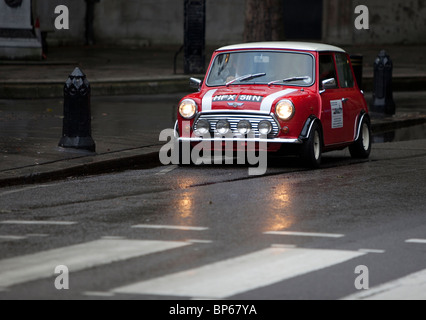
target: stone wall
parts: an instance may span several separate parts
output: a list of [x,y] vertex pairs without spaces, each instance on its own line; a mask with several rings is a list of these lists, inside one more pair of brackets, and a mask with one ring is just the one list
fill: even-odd
[[[426,0],[324,0],[323,35],[323,40],[327,42],[340,44],[426,44]],[[356,30],[354,23],[356,17],[355,8],[359,5],[364,5],[368,7],[369,11],[369,30]]]
[[[323,0],[323,41],[339,45],[340,44],[411,44],[426,43],[426,0]],[[110,0],[101,0],[96,5],[96,16],[94,24],[96,41],[101,44],[144,45],[179,45],[183,43],[183,0],[128,0],[124,1]],[[54,32],[50,33],[48,39],[51,44],[84,44],[85,14],[85,0],[34,0],[36,13],[41,19],[42,28]],[[245,0],[207,0],[206,41],[207,45],[220,45],[241,42],[243,38]],[[70,11],[70,30],[54,31],[53,22],[55,17],[54,8],[60,4],[68,6]],[[354,12],[356,6],[361,4],[368,6],[370,15],[370,30],[357,30],[354,25],[356,16]]]
[[[136,45],[178,45],[183,44],[183,37],[184,21],[183,17],[184,7],[184,0],[128,0],[124,1],[110,0],[101,0],[96,5],[94,28],[95,32],[95,37],[98,43],[107,44]],[[51,44],[84,44],[85,0],[34,0],[36,4],[35,15],[40,16],[42,28],[53,32],[49,34],[49,40]],[[227,44],[241,41],[244,27],[244,8],[245,0],[207,0],[206,35],[207,44]],[[54,8],[61,4],[68,6],[70,13],[70,30],[54,31]]]

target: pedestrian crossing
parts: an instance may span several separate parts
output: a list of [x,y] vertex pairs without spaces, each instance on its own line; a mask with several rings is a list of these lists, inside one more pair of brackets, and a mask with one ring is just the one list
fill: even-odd
[[77,272],[90,268],[111,263],[130,259],[147,255],[188,245],[188,243],[182,242],[137,240],[113,239],[102,239],[85,243],[41,252],[3,260],[0,260],[0,287],[7,287],[35,280],[46,278],[53,276],[55,267],[59,265],[64,265],[68,267],[71,272]]
[[[232,257],[160,276],[123,284],[100,292],[92,291],[81,291],[80,295],[101,298],[116,297],[122,295],[172,297],[192,299],[227,299],[240,294],[283,282],[301,276],[317,272],[371,254],[384,253],[384,250],[374,249],[342,250],[315,248],[302,248],[294,245],[272,244],[270,246]],[[66,265],[70,272],[70,278],[75,273],[120,262],[143,258],[150,255],[181,250],[187,247],[207,246],[215,242],[208,240],[198,240],[194,239],[182,241],[146,240],[148,239],[137,240],[120,237],[104,237],[100,239],[16,257],[0,260],[0,294],[12,290],[14,286],[30,282],[54,277],[55,266]],[[365,291],[359,292],[341,299],[353,300],[370,299],[403,299],[407,297],[426,299],[426,269],[419,272]],[[208,227],[175,226],[171,225],[137,225],[130,227],[134,230],[161,229],[195,233],[209,231]],[[325,237],[336,241],[346,236],[342,234],[313,233],[299,232],[264,232],[265,236],[275,235],[297,237]],[[425,244],[424,239],[408,239],[405,243]],[[17,241],[22,240],[17,236],[11,236]],[[61,223],[62,228],[69,223]],[[46,233],[37,235],[47,237]]]
[[420,271],[373,288],[343,298],[342,300],[426,300],[426,269]]
[[223,299],[251,290],[269,285],[307,273],[322,269],[364,255],[359,252],[294,248],[284,248],[272,247],[245,255],[193,269],[142,282],[111,290],[115,293],[157,295],[215,299]]

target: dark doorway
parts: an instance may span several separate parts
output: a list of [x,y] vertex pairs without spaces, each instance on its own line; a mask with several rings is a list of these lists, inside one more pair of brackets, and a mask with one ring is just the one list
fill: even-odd
[[323,6],[323,0],[283,0],[284,16],[283,14],[284,19],[285,35],[287,40],[322,40],[322,28]]

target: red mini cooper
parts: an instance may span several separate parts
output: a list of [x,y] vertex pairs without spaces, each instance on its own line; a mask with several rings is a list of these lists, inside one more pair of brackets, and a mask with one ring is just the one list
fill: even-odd
[[323,44],[288,42],[262,42],[228,46],[219,49],[214,52],[204,81],[191,78],[191,86],[198,89],[197,93],[190,94],[180,101],[175,129],[175,133],[180,144],[186,143],[193,147],[202,141],[211,143],[211,149],[231,141],[235,151],[239,145],[254,142],[258,144],[265,143],[267,151],[278,151],[298,154],[307,166],[320,167],[323,152],[349,147],[351,156],[355,158],[368,158],[371,151],[371,128],[368,107],[363,94],[357,84],[348,53],[337,47]]

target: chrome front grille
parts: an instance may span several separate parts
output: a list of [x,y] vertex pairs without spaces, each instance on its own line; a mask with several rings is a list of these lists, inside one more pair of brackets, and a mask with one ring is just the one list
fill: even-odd
[[201,114],[196,120],[193,127],[194,130],[197,130],[197,125],[200,120],[205,120],[209,122],[210,126],[210,134],[212,135],[216,134],[216,127],[217,123],[221,120],[226,120],[230,123],[231,129],[233,134],[239,135],[237,128],[239,122],[245,120],[249,121],[252,127],[252,131],[255,135],[256,138],[260,137],[258,126],[260,122],[265,120],[270,122],[272,126],[272,130],[268,137],[268,138],[272,138],[276,137],[279,133],[280,129],[279,125],[276,120],[272,115],[268,115],[248,113],[240,113],[236,114],[230,113],[223,112],[219,113],[213,113]]

